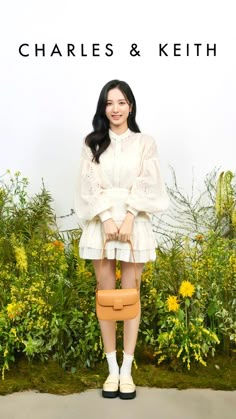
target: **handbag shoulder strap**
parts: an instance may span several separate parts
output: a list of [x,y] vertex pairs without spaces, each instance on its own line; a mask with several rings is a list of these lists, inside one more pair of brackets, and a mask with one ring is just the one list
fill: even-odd
[[[98,273],[97,284],[96,291],[98,291],[98,286],[99,284],[102,267],[103,260],[104,258],[105,248],[106,244],[109,240],[106,239],[103,246],[102,252],[100,265]],[[136,286],[136,287],[139,292],[139,284],[137,276],[137,268],[135,260],[134,252],[133,247],[131,240],[128,240],[129,245],[130,244],[132,256],[133,257],[134,265],[135,276]]]

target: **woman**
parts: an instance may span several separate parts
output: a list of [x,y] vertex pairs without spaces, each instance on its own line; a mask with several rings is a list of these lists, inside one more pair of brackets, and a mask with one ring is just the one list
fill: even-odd
[[[122,274],[121,283],[123,288],[135,288],[134,266],[129,241],[132,241],[139,283],[145,262],[155,260],[155,238],[152,229],[151,219],[152,215],[164,210],[169,206],[169,199],[160,172],[155,141],[152,137],[141,133],[135,119],[136,113],[136,102],[132,91],[126,81],[112,80],[105,85],[101,91],[93,121],[94,130],[86,138],[82,148],[76,196],[75,208],[83,230],[80,240],[80,258],[91,259],[95,270],[96,277],[98,277],[104,240],[107,240],[99,285],[100,289],[115,289],[116,278],[115,274],[116,260],[120,261]],[[126,399],[134,398],[136,394],[135,386],[131,374],[131,370],[139,327],[140,317],[140,312],[136,318],[124,321],[124,341],[123,362],[119,371],[116,356],[116,325],[114,321],[99,320],[109,371],[109,375],[103,386],[103,397],[114,397],[119,394],[121,398]]]

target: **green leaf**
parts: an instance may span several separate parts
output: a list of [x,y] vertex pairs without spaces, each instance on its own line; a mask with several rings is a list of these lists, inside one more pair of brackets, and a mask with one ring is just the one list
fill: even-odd
[[218,308],[215,302],[211,302],[213,303],[210,303],[209,308],[208,306],[207,314],[210,316],[214,315],[217,311]]
[[187,298],[185,300],[185,306],[188,307],[190,306],[190,300],[191,299]]
[[183,321],[185,316],[185,314],[183,310],[181,308],[177,313],[177,318],[181,321]]

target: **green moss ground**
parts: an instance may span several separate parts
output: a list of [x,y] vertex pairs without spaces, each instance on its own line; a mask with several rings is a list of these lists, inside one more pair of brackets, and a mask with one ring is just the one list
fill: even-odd
[[[57,394],[68,394],[81,392],[90,389],[100,389],[107,375],[107,369],[106,362],[101,362],[95,369],[79,369],[75,372],[65,371],[58,366],[55,362],[51,361],[45,363],[37,362],[28,363],[26,359],[20,359],[16,364],[12,365],[10,371],[6,372],[4,380],[0,380],[0,394],[5,395],[14,392],[29,390],[35,390],[42,392]],[[190,371],[180,369],[180,368],[173,369],[166,365],[162,365],[157,367],[150,363],[149,365],[141,360],[137,360],[138,369],[133,368],[133,375],[136,385],[141,386],[164,388],[176,388],[180,389],[195,388],[211,388],[217,390],[236,390],[236,356],[228,357],[222,355],[218,355],[214,358],[209,358],[207,367],[196,364],[192,366]]]

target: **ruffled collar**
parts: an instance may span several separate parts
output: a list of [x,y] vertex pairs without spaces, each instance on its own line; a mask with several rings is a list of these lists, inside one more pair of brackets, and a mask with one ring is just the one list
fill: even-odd
[[109,136],[111,140],[116,140],[114,141],[126,139],[128,136],[129,138],[129,136],[131,132],[129,128],[125,131],[125,132],[119,135],[120,134],[117,134],[110,129],[109,130]]

